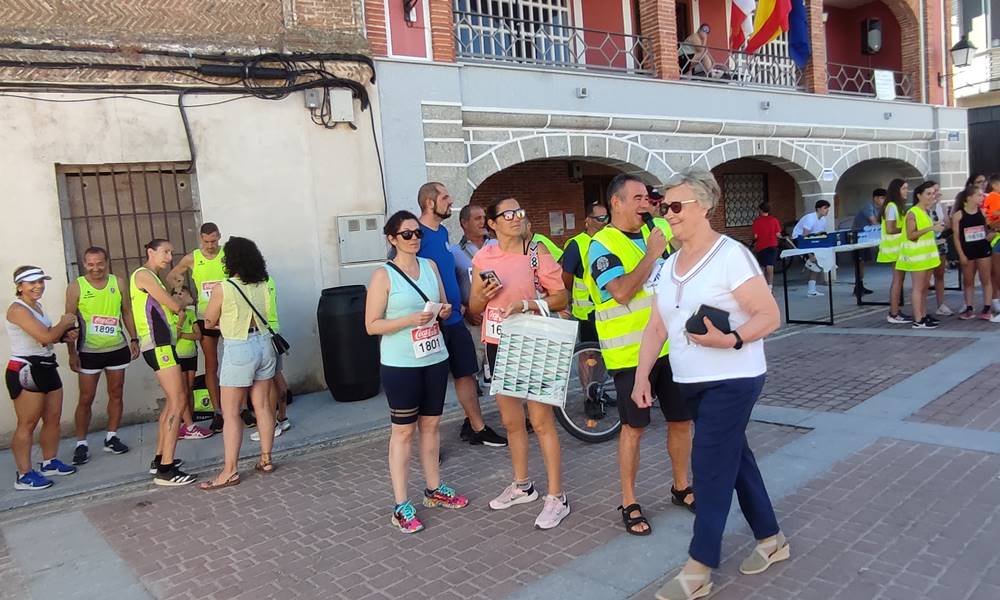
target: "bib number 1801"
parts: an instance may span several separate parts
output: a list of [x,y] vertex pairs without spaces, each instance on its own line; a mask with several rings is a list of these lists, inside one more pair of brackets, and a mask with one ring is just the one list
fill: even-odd
[[444,349],[444,343],[438,323],[427,326],[414,328],[411,333],[413,351],[416,358],[422,358],[440,352]]

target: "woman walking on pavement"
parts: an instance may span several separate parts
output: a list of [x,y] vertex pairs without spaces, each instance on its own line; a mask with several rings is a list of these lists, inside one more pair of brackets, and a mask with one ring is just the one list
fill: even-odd
[[[73,343],[78,337],[77,316],[65,313],[54,326],[44,312],[40,300],[45,290],[47,280],[52,280],[39,267],[21,266],[14,271],[13,278],[16,298],[7,310],[5,323],[11,348],[11,355],[6,370],[6,385],[14,407],[17,423],[11,443],[16,469],[14,490],[32,491],[45,489],[53,485],[51,476],[73,475],[78,470],[56,458],[59,443],[62,402],[62,383],[58,372],[53,345],[59,342]],[[40,464],[40,472],[31,468],[31,449],[34,432],[40,419],[42,424],[40,439],[43,460]]]
[[163,486],[183,486],[193,483],[197,476],[180,471],[183,461],[173,458],[185,404],[189,401],[185,393],[184,376],[175,350],[176,336],[175,315],[180,315],[192,300],[188,298],[175,299],[165,288],[158,274],[171,266],[173,258],[173,246],[168,240],[156,238],[145,245],[147,261],[130,276],[130,292],[134,320],[143,358],[153,371],[166,398],[166,403],[160,414],[156,453],[150,467],[150,474],[154,474],[154,483]]
[[429,311],[428,303],[440,304],[445,297],[444,287],[434,262],[417,256],[423,235],[417,217],[408,211],[399,211],[388,219],[382,231],[395,250],[395,256],[373,274],[368,287],[365,316],[366,329],[369,335],[380,335],[381,378],[389,406],[391,429],[389,445],[389,467],[394,496],[391,523],[404,533],[416,533],[424,528],[408,495],[409,462],[414,434],[419,429],[419,451],[426,484],[423,494],[424,507],[465,508],[468,500],[440,481],[439,462],[440,440],[439,425],[448,383],[449,357],[438,321],[447,320],[454,307],[442,303],[439,310]]
[[909,186],[907,182],[898,178],[892,180],[888,186],[886,200],[879,210],[879,217],[881,224],[881,236],[877,258],[877,262],[890,264],[892,275],[889,296],[890,308],[887,321],[893,324],[904,324],[911,323],[913,319],[901,312],[901,303],[905,272],[897,268],[897,263],[903,239],[902,226],[902,217]]
[[[526,213],[516,199],[508,197],[493,203],[486,211],[487,225],[496,234],[497,244],[484,247],[474,257],[469,310],[476,314],[485,313],[481,329],[491,373],[495,367],[502,321],[510,315],[520,313],[555,313],[566,308],[568,301],[560,267],[549,253],[539,244],[524,240]],[[561,452],[552,409],[548,405],[528,400],[528,414],[542,452],[547,474],[548,492],[541,512],[535,522],[536,528],[549,529],[556,527],[571,511],[561,486]],[[508,437],[514,480],[501,494],[490,502],[491,509],[500,510],[538,499],[538,494],[529,478],[528,467],[528,444],[523,399],[497,394],[496,399]]]
[[917,329],[934,329],[940,322],[926,313],[926,296],[931,275],[941,263],[934,235],[944,229],[944,222],[934,223],[928,214],[937,198],[937,183],[933,181],[924,181],[914,191],[914,204],[905,215],[904,234],[896,269],[912,273],[912,301],[914,313],[912,328]]
[[224,462],[221,472],[211,481],[202,483],[199,488],[209,491],[239,484],[238,463],[244,425],[239,413],[249,393],[250,401],[254,407],[261,437],[261,454],[254,470],[267,475],[275,470],[271,457],[274,434],[275,407],[272,403],[271,388],[276,366],[276,353],[266,319],[270,298],[266,282],[268,278],[265,261],[254,242],[246,238],[233,236],[227,241],[223,249],[223,266],[229,278],[216,284],[204,312],[206,328],[218,329],[224,341],[224,349],[220,363],[219,380],[223,420]]
[[978,273],[983,295],[983,308],[978,314],[979,319],[990,320],[992,315],[990,306],[992,297],[990,236],[982,209],[983,196],[977,186],[967,186],[965,190],[959,192],[951,219],[952,233],[955,247],[958,253],[963,280],[963,288],[965,308],[958,318],[965,320],[977,318],[977,314],[973,307],[975,278]]
[[[692,464],[698,495],[688,561],[679,574],[656,593],[658,600],[687,600],[706,596],[712,592],[711,571],[720,565],[722,538],[734,491],[758,545],[740,565],[742,574],[759,574],[776,562],[790,558],[789,546],[779,527],[769,496],[745,434],[752,410],[763,388],[767,368],[762,339],[780,326],[779,309],[756,260],[744,245],[713,230],[709,218],[720,198],[720,188],[710,172],[689,170],[664,196],[669,209],[666,218],[681,249],[667,258],[658,281],[649,325],[643,333],[632,399],[637,405],[649,407],[654,400],[648,376],[666,339],[671,343],[669,358],[675,380],[695,419]],[[690,318],[708,307],[726,313],[717,320],[705,317],[692,323]]]

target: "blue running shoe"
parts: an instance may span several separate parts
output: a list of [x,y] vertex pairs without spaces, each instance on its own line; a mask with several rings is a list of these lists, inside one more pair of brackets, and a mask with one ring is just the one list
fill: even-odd
[[47,477],[52,476],[63,476],[75,474],[77,471],[76,467],[68,465],[56,458],[50,460],[47,466],[42,463],[40,471],[42,475]]
[[36,471],[32,470],[25,474],[16,478],[14,486],[15,490],[22,491],[33,491],[42,490],[52,486],[53,482]]

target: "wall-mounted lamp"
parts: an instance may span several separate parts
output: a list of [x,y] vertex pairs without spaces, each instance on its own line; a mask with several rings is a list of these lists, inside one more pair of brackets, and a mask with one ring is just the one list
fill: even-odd
[[[968,39],[967,33],[951,48],[950,52],[954,68],[963,68],[970,65],[973,52],[977,49]],[[954,73],[945,74],[939,73],[938,78],[939,86],[943,87],[946,80],[952,77]]]

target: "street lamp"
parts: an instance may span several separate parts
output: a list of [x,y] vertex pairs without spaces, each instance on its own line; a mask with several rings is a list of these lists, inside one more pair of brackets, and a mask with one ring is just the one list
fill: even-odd
[[973,51],[977,49],[968,39],[967,35],[963,35],[959,41],[950,50],[954,67],[959,68],[968,66],[971,62],[971,58]]

